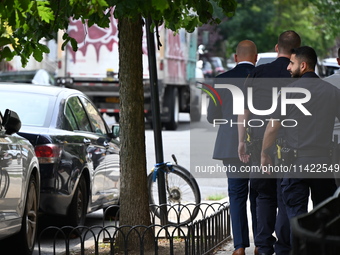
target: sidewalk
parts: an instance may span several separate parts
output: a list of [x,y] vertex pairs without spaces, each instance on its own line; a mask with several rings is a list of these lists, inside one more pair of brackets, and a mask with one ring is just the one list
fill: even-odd
[[[232,255],[233,251],[234,251],[233,242],[232,240],[231,240],[224,245],[217,249],[218,250],[214,253],[212,254],[217,255]],[[250,248],[249,246],[246,250],[246,255],[254,255],[254,251],[255,247],[253,241],[251,244],[250,242]]]
[[[233,240],[231,240],[227,242],[219,247],[216,252],[212,253],[215,255],[232,255],[232,254],[234,250],[233,244]],[[246,250],[246,255],[254,255],[254,250],[255,248],[254,241],[251,231],[249,235],[250,241],[250,248],[249,246]],[[249,204],[249,200],[248,201],[247,206],[248,218],[249,228],[250,230],[252,225],[251,218]],[[308,211],[311,211],[313,208],[312,204],[311,197],[309,197]],[[228,198],[221,200],[221,202],[228,202]]]
[[[246,255],[254,255],[254,250],[255,248],[253,236],[251,231],[252,227],[252,223],[250,211],[249,201],[249,199],[247,203],[248,221],[249,226],[250,234],[249,232],[250,243],[250,247],[246,248]],[[232,255],[233,251],[234,251],[233,240],[231,240],[227,242],[219,247],[216,252],[212,253],[215,255]],[[230,199],[226,198],[220,201],[222,203],[230,201],[228,200]],[[232,230],[231,228],[231,232],[232,234]]]

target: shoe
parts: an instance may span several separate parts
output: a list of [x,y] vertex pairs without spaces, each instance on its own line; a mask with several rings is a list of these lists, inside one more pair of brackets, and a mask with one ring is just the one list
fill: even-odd
[[245,255],[245,249],[243,248],[239,248],[233,252],[232,255]]
[[255,247],[254,251],[254,255],[259,255],[258,247]]

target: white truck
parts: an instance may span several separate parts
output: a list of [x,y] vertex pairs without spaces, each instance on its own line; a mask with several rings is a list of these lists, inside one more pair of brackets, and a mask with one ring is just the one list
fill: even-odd
[[[71,20],[68,31],[69,35],[78,41],[78,51],[74,52],[69,44],[64,51],[58,51],[58,62],[57,81],[61,85],[77,89],[85,93],[94,102],[101,112],[115,117],[117,122],[119,121],[119,84],[118,75],[119,71],[118,36],[117,20],[111,16],[109,28],[104,29],[97,26],[87,27],[78,20]],[[181,29],[176,35],[171,31],[161,27],[159,31],[162,47],[156,51],[161,119],[162,125],[169,130],[175,130],[178,125],[178,117],[180,112],[190,113],[191,121],[199,121],[201,116],[201,91],[196,88],[197,37],[197,33],[188,33]],[[148,61],[146,36],[144,32],[143,45],[143,63],[144,95],[145,101],[144,105],[146,121],[151,123],[152,119]]]

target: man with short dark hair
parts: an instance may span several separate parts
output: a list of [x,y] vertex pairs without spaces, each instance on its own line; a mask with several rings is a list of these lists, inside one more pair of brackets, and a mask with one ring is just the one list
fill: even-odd
[[[319,78],[314,71],[317,60],[317,55],[313,48],[307,46],[303,46],[294,50],[291,56],[290,63],[287,69],[291,74],[291,76],[299,79],[287,86],[287,89],[293,89],[309,91],[310,99],[302,105],[309,113],[301,111],[301,106],[293,104],[287,104],[286,109],[286,116],[282,115],[280,106],[272,115],[272,121],[266,128],[263,143],[261,157],[261,164],[264,166],[272,165],[272,161],[267,151],[275,141],[277,133],[281,126],[281,121],[283,118],[295,120],[297,124],[293,127],[288,127],[284,128],[284,137],[286,142],[285,151],[287,155],[288,166],[296,170],[286,173],[281,184],[283,197],[287,210],[288,217],[291,218],[307,212],[308,200],[310,191],[314,207],[327,198],[333,195],[336,189],[332,171],[327,171],[332,168],[331,161],[332,136],[335,117],[340,118],[340,90]],[[296,102],[302,99],[301,93],[286,93],[286,99],[291,102]],[[311,169],[316,166],[322,166],[321,175],[317,169]]]
[[[288,255],[290,250],[290,225],[282,199],[281,194],[281,176],[276,176],[269,178],[260,173],[251,173],[251,187],[258,191],[257,204],[257,234],[255,238],[255,244],[258,248],[259,254],[264,255],[271,255],[275,252],[276,255]],[[248,98],[248,88],[251,88],[253,92],[252,97],[253,104],[257,110],[266,110],[271,108],[272,104],[272,91],[274,87],[282,87],[287,85],[287,79],[283,78],[290,78],[290,74],[287,70],[291,54],[292,49],[300,46],[301,40],[300,36],[294,31],[289,30],[280,34],[275,49],[278,53],[277,59],[271,63],[260,65],[255,68],[251,73],[244,91],[245,98]],[[255,145],[253,147],[257,149],[251,153],[252,166],[260,166],[260,158],[262,142],[265,126],[262,127],[251,127],[251,139]],[[245,142],[246,132],[246,126],[238,124],[239,138],[239,147],[238,151],[240,160],[244,162],[248,162],[250,156],[246,152],[246,146]],[[238,123],[249,123],[249,120],[260,120],[264,122],[270,117],[266,115],[260,115],[250,112],[249,105],[245,104],[244,115],[238,115]],[[264,84],[262,78],[274,78],[281,78],[266,84]],[[271,155],[274,157],[274,148]],[[273,236],[274,230],[277,238]],[[282,81],[282,84],[275,83]]]

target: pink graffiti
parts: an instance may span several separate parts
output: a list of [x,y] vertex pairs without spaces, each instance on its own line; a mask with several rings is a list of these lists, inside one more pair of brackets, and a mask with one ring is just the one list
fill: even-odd
[[[70,20],[69,29],[68,33],[72,37],[78,42],[78,51],[82,52],[83,56],[85,56],[87,51],[88,46],[92,44],[94,46],[96,53],[96,57],[98,63],[99,61],[99,54],[100,48],[104,46],[110,51],[112,51],[114,47],[118,47],[118,34],[117,21],[111,14],[110,20],[110,24],[109,28],[101,28],[96,25],[89,27],[85,24],[84,24],[79,20]],[[76,62],[76,52],[73,51],[71,46],[67,44],[67,47],[72,56],[74,63]]]
[[167,53],[168,61],[168,75],[173,79],[185,79],[186,77],[186,66],[183,48],[181,48],[181,39],[179,34],[178,34],[174,36],[172,31],[168,30],[167,32],[168,42],[168,55]]

